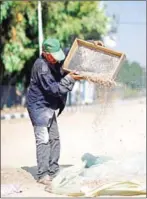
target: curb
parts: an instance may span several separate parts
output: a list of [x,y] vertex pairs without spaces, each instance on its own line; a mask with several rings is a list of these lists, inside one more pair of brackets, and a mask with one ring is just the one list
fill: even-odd
[[22,112],[24,113],[17,113],[7,114],[1,115],[1,120],[5,120],[18,119],[25,118],[29,118],[29,116],[27,112]]
[[[94,107],[98,105],[94,104],[85,104],[87,105],[83,104],[85,105],[69,106],[71,107],[67,106],[66,106],[63,112],[74,112],[79,111],[90,110],[94,109],[93,110],[97,107]],[[9,120],[14,119],[29,118],[28,112],[26,111],[22,112],[18,113],[19,112],[7,114],[2,114],[0,120]],[[118,99],[117,104],[121,105],[126,103],[127,105],[127,101],[123,100],[119,100]],[[142,104],[146,103],[146,99],[142,98],[144,99],[137,100],[139,99],[136,100],[141,104]]]
[[[18,113],[18,112],[7,114],[2,114],[0,120],[7,120],[16,119],[27,118],[28,120],[29,116],[29,115],[27,111],[22,112]],[[67,112],[65,113],[72,112],[81,111],[88,110],[89,110],[94,106],[91,104],[87,105],[82,105],[76,106],[66,107],[63,112]]]

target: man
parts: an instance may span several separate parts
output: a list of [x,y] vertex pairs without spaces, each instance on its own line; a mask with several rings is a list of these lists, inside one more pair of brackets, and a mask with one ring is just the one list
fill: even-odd
[[67,95],[72,89],[76,80],[82,79],[82,76],[72,73],[67,74],[63,71],[62,66],[65,55],[60,47],[60,43],[57,39],[49,38],[43,42],[43,52],[41,57],[36,60],[32,69],[31,78],[29,87],[27,95],[27,107],[28,111],[32,124],[34,128],[34,132],[36,140],[37,163],[38,169],[38,182],[46,185],[50,184],[51,181],[56,175],[59,170],[58,162],[60,154],[60,143],[59,136],[58,127],[56,119],[55,110],[59,109],[58,116],[62,112],[65,106]]

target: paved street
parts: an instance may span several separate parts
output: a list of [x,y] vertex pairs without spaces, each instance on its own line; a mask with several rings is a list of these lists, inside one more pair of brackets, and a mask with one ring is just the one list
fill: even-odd
[[[84,109],[65,112],[58,120],[61,140],[61,153],[60,164],[65,167],[66,166],[78,163],[82,154],[88,152],[97,155],[107,155],[115,157],[119,159],[130,155],[145,151],[146,137],[145,133],[146,125],[145,98],[138,99],[127,101],[117,101],[113,104],[109,104],[106,108],[102,108],[102,105],[90,107]],[[36,183],[33,177],[36,171],[36,161],[35,142],[32,125],[28,119],[17,119],[19,120],[2,121],[1,126],[1,149],[2,183],[11,183],[13,182],[22,184],[24,191],[20,194],[13,194],[13,196],[49,196],[49,193],[44,192],[43,187]]]

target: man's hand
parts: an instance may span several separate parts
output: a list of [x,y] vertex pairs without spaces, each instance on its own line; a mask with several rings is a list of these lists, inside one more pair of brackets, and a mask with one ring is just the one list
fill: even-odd
[[101,41],[94,41],[94,43],[95,45],[104,46],[103,42]]
[[68,74],[69,75],[75,80],[81,80],[85,78],[77,72],[75,71],[73,71]]

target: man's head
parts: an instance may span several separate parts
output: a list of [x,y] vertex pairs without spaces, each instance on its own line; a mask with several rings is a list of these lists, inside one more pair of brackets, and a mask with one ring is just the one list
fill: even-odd
[[60,42],[56,39],[52,38],[50,38],[46,39],[43,43],[42,48],[43,46],[43,54],[47,60],[48,61],[54,64],[57,62],[59,62],[65,59],[65,55],[60,46]]

